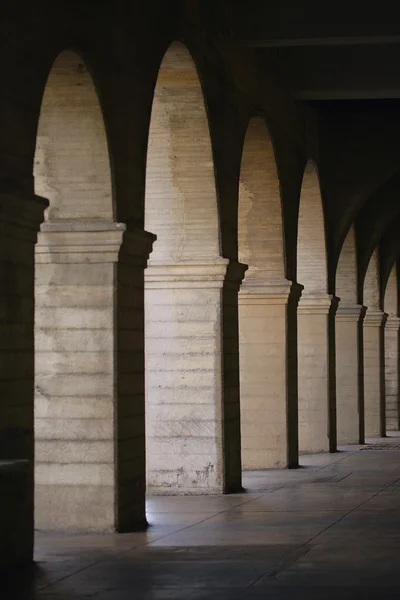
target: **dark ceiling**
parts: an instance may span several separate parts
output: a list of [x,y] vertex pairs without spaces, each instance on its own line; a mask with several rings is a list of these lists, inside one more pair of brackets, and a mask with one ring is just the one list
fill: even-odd
[[268,55],[272,53],[278,58],[281,74],[294,97],[305,100],[350,99],[400,98],[400,3],[384,1],[339,0],[334,2],[319,0],[277,0],[273,2],[254,0],[241,1],[235,0],[231,3],[230,26],[232,36],[245,45],[257,48],[258,53]]

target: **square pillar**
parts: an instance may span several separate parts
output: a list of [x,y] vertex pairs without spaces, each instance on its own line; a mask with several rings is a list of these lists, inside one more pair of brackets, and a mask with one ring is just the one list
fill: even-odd
[[328,451],[336,450],[335,397],[330,375],[330,362],[331,358],[330,343],[334,343],[334,337],[331,332],[331,316],[334,320],[337,303],[330,294],[320,296],[303,296],[300,300],[298,308],[298,357],[299,387],[298,391],[299,421],[299,453],[314,453]]
[[363,329],[364,359],[364,409],[365,437],[385,436],[385,390],[384,367],[384,330],[387,314],[378,309],[368,309],[365,316]]
[[386,321],[385,330],[385,379],[386,411],[386,431],[398,431],[400,427],[399,400],[399,338],[400,318],[390,315]]
[[0,519],[0,563],[4,566],[11,567],[31,562],[33,558],[34,519],[33,514],[33,459],[34,453],[33,430],[34,408],[33,401],[34,377],[34,248],[44,211],[48,204],[46,200],[34,195],[25,197],[1,192],[0,197],[0,318],[1,343],[0,352],[0,472],[3,509]]
[[286,281],[266,284],[245,282],[239,294],[240,381],[241,407],[242,461],[244,469],[249,470],[298,466],[297,395],[297,306],[302,286]]
[[191,261],[168,264],[150,263],[145,273],[146,323],[146,398],[147,486],[151,494],[208,494],[234,492],[241,490],[238,324],[237,296],[246,266],[221,258],[214,261],[197,263]]
[[361,305],[339,305],[336,315],[336,388],[337,420],[337,434],[338,444],[355,444],[364,443],[360,425],[361,406],[360,397],[362,391],[360,384],[360,361],[362,357],[359,346],[360,340],[359,328],[362,321],[364,309]]
[[132,531],[145,525],[144,376],[144,271],[154,236],[143,231],[127,232],[124,223],[100,222],[44,223],[36,248],[35,379],[35,510],[36,526],[41,529]]

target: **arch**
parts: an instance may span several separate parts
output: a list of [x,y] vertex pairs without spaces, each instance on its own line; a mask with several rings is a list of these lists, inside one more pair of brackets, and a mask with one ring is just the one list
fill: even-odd
[[249,123],[244,142],[240,175],[239,190],[238,229],[239,261],[248,265],[248,270],[245,277],[246,282],[282,281],[285,277],[285,269],[282,212],[279,181],[272,141],[264,120],[260,117],[253,117]]
[[218,210],[212,150],[207,116],[202,89],[194,61],[186,47],[181,42],[173,42],[165,54],[161,64],[155,89],[150,124],[146,174],[145,229],[156,233],[158,237],[151,259],[151,263],[185,261],[201,256],[203,260],[214,259],[220,255]]
[[380,278],[378,249],[376,247],[370,259],[363,283],[363,304],[368,308],[364,320],[363,332],[364,396],[364,409],[365,435],[369,437],[385,435],[385,384],[384,361],[384,328],[385,316],[381,309]]
[[379,269],[378,250],[375,249],[370,259],[365,276],[363,288],[363,304],[369,309],[380,310],[380,304]]
[[[44,93],[38,128],[34,172],[36,193],[47,197],[51,202],[37,242],[35,260],[35,517],[38,528],[94,530],[122,528],[128,522],[144,518],[137,497],[143,484],[144,460],[140,457],[132,471],[139,475],[122,473],[117,450],[123,404],[132,392],[136,349],[129,354],[129,343],[124,342],[123,355],[130,365],[129,377],[116,368],[120,366],[121,330],[128,340],[135,336],[129,315],[136,311],[135,295],[125,299],[124,311],[120,311],[119,276],[118,262],[123,226],[114,222],[111,173],[105,129],[100,105],[91,76],[81,57],[74,51],[68,50],[61,53],[53,64]],[[141,456],[133,437],[123,439],[133,456]],[[123,485],[133,477],[138,477],[134,486]],[[128,272],[134,282],[135,270]],[[129,422],[125,421],[126,432],[130,429]],[[55,472],[62,473],[61,478],[54,477]],[[128,277],[125,263],[124,277]],[[138,430],[142,424],[138,417]],[[96,497],[96,510],[92,509]]]
[[244,142],[239,187],[238,232],[239,260],[249,265],[239,296],[240,383],[242,462],[244,470],[286,466],[297,461],[297,431],[293,432],[291,428],[296,419],[297,405],[292,396],[290,385],[286,378],[287,366],[287,340],[291,340],[291,327],[288,323],[288,300],[290,293],[290,283],[285,280],[285,269],[282,212],[279,180],[272,141],[263,118],[255,116],[249,123]]
[[390,272],[385,291],[384,296],[384,311],[391,317],[398,317],[398,294],[397,271],[397,267],[395,262]]
[[341,250],[336,271],[336,294],[340,299],[341,305],[356,305],[358,300],[357,295],[357,262],[356,245],[354,225],[352,225],[348,232]]
[[145,209],[145,228],[158,236],[145,275],[146,413],[146,444],[147,488],[158,493],[211,493],[240,487],[240,456],[239,409],[235,418],[224,421],[232,406],[226,411],[224,402],[231,402],[232,394],[224,391],[232,379],[222,375],[225,340],[231,333],[231,329],[222,327],[224,312],[222,289],[227,273],[228,260],[220,257],[220,231],[212,149],[206,109],[201,85],[194,62],[187,48],[181,42],[173,42],[163,57],[155,87],[149,132],[146,178]]
[[336,345],[335,349],[336,379],[336,408],[337,436],[338,444],[361,443],[363,436],[363,426],[360,418],[362,403],[362,391],[360,375],[362,371],[362,345],[360,341],[360,317],[362,313],[362,306],[358,304],[357,281],[357,250],[354,223],[348,231],[342,247],[337,265],[335,279],[335,294],[340,299],[335,322],[335,333]]
[[304,171],[300,197],[298,224],[297,251],[297,279],[304,287],[303,295],[327,294],[327,256],[325,234],[324,214],[318,175],[315,165],[312,161],[308,161]]
[[79,54],[71,50],[66,50],[58,55],[50,71],[43,96],[38,128],[34,165],[35,192],[49,199],[50,205],[46,215],[46,220],[53,221],[94,219],[99,220],[112,220],[114,216],[110,164],[105,128],[101,108],[93,80],[86,65]]
[[336,425],[332,420],[331,400],[332,386],[330,382],[330,338],[329,313],[331,300],[327,293],[328,282],[324,214],[318,175],[315,164],[309,160],[305,168],[301,188],[298,221],[297,246],[297,279],[304,287],[298,309],[298,381],[299,449],[301,453],[327,451],[334,444],[332,432]]

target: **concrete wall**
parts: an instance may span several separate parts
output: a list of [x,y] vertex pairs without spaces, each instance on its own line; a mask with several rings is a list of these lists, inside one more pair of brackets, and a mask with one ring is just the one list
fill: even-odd
[[388,316],[385,328],[385,384],[386,406],[386,427],[387,431],[398,430],[400,421],[399,404],[399,329],[398,306],[398,295],[397,270],[395,264],[390,273],[386,288],[384,299],[384,308]]
[[75,52],[68,50],[58,55],[50,71],[42,101],[39,125],[37,134],[34,164],[35,189],[37,193],[47,198],[50,202],[46,217],[49,221],[94,219],[99,220],[113,220],[112,186],[108,150],[102,113],[93,80],[83,59]]
[[336,317],[336,393],[337,415],[337,438],[339,444],[359,443],[362,441],[361,422],[363,415],[361,403],[361,375],[362,347],[360,350],[360,329],[362,325],[361,319],[363,315],[362,306],[357,303],[357,260],[354,227],[351,227],[344,242],[339,259],[336,274],[336,295],[340,299]]
[[239,260],[249,266],[239,296],[240,379],[241,407],[242,457],[243,469],[256,469],[288,465],[289,451],[289,411],[297,411],[297,406],[292,406],[286,400],[290,383],[287,379],[288,325],[288,309],[291,287],[285,276],[282,212],[279,182],[272,141],[263,119],[258,117],[250,121],[244,142],[240,176],[238,224]]
[[327,292],[327,267],[324,214],[317,171],[311,160],[306,166],[301,189],[298,228],[297,257],[297,274],[299,283],[304,286],[298,309],[299,426],[299,450],[304,453],[325,451],[329,449],[329,422],[330,418],[329,375],[329,335],[328,318],[331,306],[331,299]]
[[[223,431],[224,413],[235,408],[229,404],[228,390],[223,375],[223,340],[221,333],[224,318],[223,287],[229,277],[227,271],[229,261],[220,257],[220,246],[217,199],[214,176],[214,165],[203,93],[193,60],[183,44],[173,43],[168,49],[162,62],[156,85],[150,126],[146,178],[145,228],[157,234],[157,241],[146,274],[146,386],[147,480],[148,490],[155,493],[213,493],[240,487],[240,440],[233,424],[231,445],[236,446],[238,472],[229,482],[224,462],[225,445],[229,430]],[[238,404],[238,391],[230,400]],[[239,430],[239,409],[235,418]]]
[[385,392],[384,369],[384,327],[387,315],[380,308],[379,273],[379,263],[377,249],[371,257],[364,281],[364,303],[367,309],[364,321],[363,333],[364,339],[364,404],[365,436],[371,436],[385,435]]
[[[124,241],[125,224],[113,222],[112,186],[104,124],[94,85],[83,60],[75,53],[66,51],[57,58],[48,79],[42,105],[35,158],[35,190],[49,198],[50,204],[36,249],[35,318],[35,521],[38,529],[121,530],[133,524],[137,526],[145,522],[143,498],[137,497],[144,488],[144,467],[134,464],[144,460],[143,405],[129,411],[125,406],[143,387],[131,374],[129,380],[116,370],[120,360],[132,346],[132,341],[119,349],[120,336],[141,330],[134,312],[137,301],[134,285],[121,313],[118,283],[127,277],[117,265],[128,261],[119,254]],[[127,460],[119,466],[119,445],[122,436]],[[136,254],[143,255],[142,270],[149,250],[138,248]],[[134,371],[135,359],[129,364],[124,361],[126,370]],[[130,313],[137,321],[132,331]]]

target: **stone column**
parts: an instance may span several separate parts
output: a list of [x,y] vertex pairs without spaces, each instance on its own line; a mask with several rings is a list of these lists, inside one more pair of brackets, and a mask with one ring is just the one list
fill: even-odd
[[335,405],[334,390],[331,385],[330,370],[330,342],[334,340],[331,330],[331,321],[334,317],[337,304],[329,294],[320,296],[305,296],[300,299],[298,310],[298,339],[299,401],[299,453],[315,453],[325,451],[335,450],[336,443],[335,426]]
[[250,470],[263,469],[274,467],[298,467],[297,392],[297,306],[302,286],[286,281],[267,284],[261,284],[254,282],[244,282],[239,296],[240,368],[241,396],[242,461],[244,469]]
[[362,305],[339,305],[336,316],[336,393],[337,415],[337,434],[338,444],[362,444],[360,424],[360,392],[360,360],[362,356],[359,346],[359,331],[363,310]]
[[208,262],[179,262],[172,264],[151,263],[146,271],[146,416],[147,438],[147,480],[149,492],[159,494],[209,494],[241,490],[240,431],[237,294],[246,266],[222,259]]
[[2,539],[0,555],[4,550],[3,563],[12,566],[31,561],[33,557],[33,425],[34,351],[34,246],[47,201],[37,196],[24,197],[6,193],[0,193],[0,328],[1,334],[0,359],[0,452],[1,486],[3,512],[0,525]]
[[399,400],[399,337],[400,319],[394,315],[390,315],[386,321],[385,330],[385,383],[386,405],[386,431],[397,431],[400,427]]
[[35,383],[36,523],[37,528],[128,531],[144,525],[145,476],[144,427],[144,270],[154,236],[143,231],[127,232],[124,223],[100,222],[53,222],[43,224],[36,249],[36,289],[35,337],[36,349]]
[[365,437],[385,436],[385,407],[384,354],[383,344],[384,340],[384,326],[387,318],[387,314],[377,309],[368,309],[365,316],[363,329],[364,347],[364,409]]

